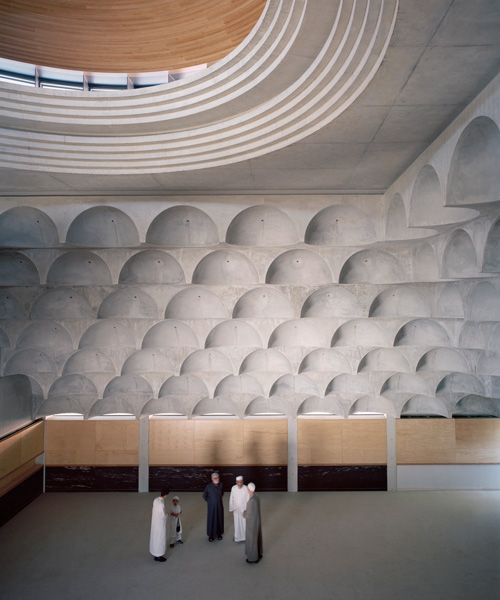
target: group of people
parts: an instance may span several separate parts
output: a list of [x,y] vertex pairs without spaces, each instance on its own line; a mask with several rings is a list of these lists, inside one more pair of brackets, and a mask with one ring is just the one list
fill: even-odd
[[[234,542],[245,542],[246,562],[254,564],[259,562],[263,555],[260,506],[260,500],[255,493],[255,483],[244,484],[243,476],[238,476],[232,488],[229,503],[229,511],[233,514],[234,522]],[[165,500],[169,493],[169,489],[163,489],[159,497],[154,499],[153,506],[150,542],[150,552],[156,561],[166,562],[165,554],[167,545],[167,522],[169,518],[170,548],[175,547],[175,543],[182,544],[182,525],[180,517],[182,512],[177,495],[173,498],[170,510],[166,507]],[[212,473],[211,482],[205,487],[203,498],[207,503],[207,534],[209,542],[223,539],[224,529],[224,511],[222,499],[224,492],[219,473]]]

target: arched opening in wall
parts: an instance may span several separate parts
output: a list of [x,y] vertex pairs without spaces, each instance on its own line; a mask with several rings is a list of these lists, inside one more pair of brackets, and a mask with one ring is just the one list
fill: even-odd
[[476,118],[469,123],[462,133],[457,143],[452,159],[448,178],[447,195],[447,205],[460,206],[492,203],[500,201],[500,172],[498,166],[500,162],[500,131],[496,123],[490,117],[482,116]]
[[461,229],[453,232],[446,246],[443,254],[442,269],[442,278],[449,279],[455,279],[478,276],[477,259],[475,248],[472,239],[466,231]]
[[486,273],[496,273],[500,272],[500,218],[498,218],[491,227],[488,233],[484,251],[482,271]]
[[435,234],[434,230],[421,228],[415,229],[409,228],[407,224],[407,218],[405,205],[401,194],[397,193],[393,195],[387,211],[385,234],[386,239],[392,241],[413,239],[426,237]]

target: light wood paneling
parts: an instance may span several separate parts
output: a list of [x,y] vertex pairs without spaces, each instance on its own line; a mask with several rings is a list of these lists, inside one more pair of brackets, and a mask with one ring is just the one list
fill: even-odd
[[46,466],[138,466],[139,434],[139,421],[102,421],[98,420],[82,421],[67,421],[47,420],[46,425]]
[[243,420],[195,420],[195,465],[217,465],[221,466],[230,465],[243,465]]
[[286,419],[266,420],[249,420],[244,420],[244,454],[243,465],[273,466],[286,465],[288,454],[287,442],[288,438],[288,427]]
[[[0,480],[8,476],[24,466],[28,463],[32,463],[34,458],[43,453],[43,445],[44,427],[42,422],[38,422],[30,427],[26,428],[14,435],[0,441]],[[25,475],[28,476],[33,470]]]
[[500,419],[455,419],[456,441],[456,462],[459,464],[500,464]]
[[191,420],[178,420],[150,419],[149,444],[149,461],[152,466],[174,465],[178,466],[195,465],[195,421]]
[[451,419],[403,419],[396,422],[397,444],[397,464],[453,464],[455,460],[455,421]]
[[344,420],[322,419],[304,419],[298,421],[298,465],[385,465],[387,460],[386,441],[386,422],[382,419],[362,419]]
[[170,70],[217,61],[227,55],[248,35],[263,11],[266,0],[168,0],[74,0],[70,2],[62,0],[0,0],[0,57],[39,65],[85,71],[124,72],[138,72]]

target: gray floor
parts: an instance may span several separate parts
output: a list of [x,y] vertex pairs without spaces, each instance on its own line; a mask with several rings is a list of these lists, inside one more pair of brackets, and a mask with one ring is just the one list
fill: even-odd
[[225,540],[209,544],[205,535],[205,505],[199,493],[180,493],[183,515],[185,544],[167,552],[168,562],[156,563],[148,553],[149,526],[152,500],[158,494],[120,493],[99,493],[45,494],[0,529],[0,597],[5,600],[146,599],[160,598],[218,600],[222,598],[375,600],[382,599],[424,600],[500,600],[500,492],[451,491],[447,492],[260,493],[263,515],[264,559],[257,566],[245,563],[243,544],[232,543],[233,521],[227,517]]

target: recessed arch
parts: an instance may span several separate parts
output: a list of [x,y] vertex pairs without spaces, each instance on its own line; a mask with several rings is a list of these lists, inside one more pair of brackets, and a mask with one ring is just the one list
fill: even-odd
[[214,398],[205,398],[199,401],[194,407],[192,413],[193,417],[210,416],[217,416],[221,417],[228,416],[240,416],[240,410],[237,403],[226,397],[218,397]]
[[129,395],[140,399],[144,402],[153,395],[153,391],[149,382],[138,374],[134,373],[120,375],[115,377],[107,384],[103,394],[104,399],[105,397],[120,395],[125,396]]
[[325,391],[325,395],[345,392],[349,394],[373,394],[375,391],[372,384],[366,376],[358,374],[343,373],[334,377],[328,384]]
[[352,367],[347,357],[337,349],[333,348],[318,348],[307,354],[303,359],[299,367],[299,373],[308,372],[339,372],[352,373]]
[[387,211],[385,233],[386,231],[386,239],[390,241],[396,241],[422,238],[434,234],[434,230],[421,228],[409,228],[407,224],[407,217],[406,210],[403,199],[400,193],[395,193],[392,197],[390,204]]
[[300,405],[297,412],[299,416],[310,415],[308,416],[323,415],[339,416],[343,417],[344,415],[343,407],[338,399],[330,396],[323,397],[311,396],[305,399]]
[[268,348],[277,347],[327,347],[328,345],[323,331],[317,325],[312,322],[299,319],[292,319],[277,326],[270,336],[268,344]]
[[323,318],[336,317],[341,318],[346,317],[350,318],[363,316],[363,310],[360,301],[354,293],[339,285],[328,285],[317,290],[310,295],[303,304],[301,315],[302,318],[315,317]]
[[290,406],[278,396],[267,398],[260,396],[253,399],[248,405],[245,410],[245,416],[290,416]]
[[482,271],[486,273],[500,273],[500,218],[498,218],[489,229],[484,249]]
[[254,265],[247,256],[233,249],[225,249],[211,252],[200,261],[193,272],[192,283],[215,285],[242,285],[255,284],[259,282],[258,273]]
[[73,250],[65,253],[56,258],[50,267],[47,276],[47,283],[54,284],[79,285],[112,285],[111,271],[105,261],[93,252],[85,250]]
[[183,416],[187,417],[188,413],[185,402],[180,398],[174,396],[166,395],[158,398],[152,398],[145,404],[141,411],[141,416],[163,415],[170,416],[176,416],[178,417]]
[[479,378],[472,374],[468,373],[455,373],[455,372],[447,375],[441,379],[436,388],[436,395],[457,394],[471,394],[484,395],[485,391],[482,383]]
[[40,284],[40,278],[38,270],[34,263],[27,257],[21,253],[9,250],[4,250],[0,252],[0,280],[3,286],[31,286]]
[[457,350],[450,348],[433,348],[422,355],[417,364],[416,370],[417,372],[426,371],[431,372],[444,371],[468,373],[470,369],[464,356]]
[[62,349],[73,348],[73,343],[71,337],[66,329],[57,322],[48,320],[41,320],[30,324],[22,330],[17,339],[16,348],[22,349],[31,348],[58,348]]
[[367,249],[354,253],[344,264],[340,272],[339,279],[339,283],[400,283],[407,280],[404,270],[398,259],[391,254],[383,250]]
[[393,393],[417,394],[425,396],[431,396],[432,393],[428,383],[423,377],[417,374],[405,373],[396,373],[387,378],[382,386],[380,392],[383,396],[386,392]]
[[161,387],[159,393],[159,397],[172,395],[173,396],[208,396],[208,389],[204,381],[192,374],[188,373],[171,377],[166,380]]
[[135,352],[126,359],[122,367],[121,374],[124,375],[140,373],[174,373],[174,367],[172,361],[162,352],[155,348],[144,348]]
[[202,349],[194,351],[188,356],[186,358],[182,364],[180,372],[181,374],[190,373],[213,373],[211,372],[233,374],[233,368],[229,359],[221,352],[212,348],[210,349]]
[[214,396],[237,396],[243,394],[248,394],[256,396],[261,396],[265,394],[261,384],[253,377],[248,374],[241,374],[239,375],[229,375],[223,378],[217,385],[214,392]]
[[46,291],[35,300],[31,307],[30,314],[30,319],[90,319],[94,317],[93,312],[87,300],[81,294],[74,290],[65,288],[55,288]]
[[226,233],[226,243],[243,246],[284,246],[298,243],[298,235],[295,225],[288,215],[276,207],[265,205],[257,205],[245,209],[232,219]]
[[258,332],[249,324],[244,321],[231,319],[218,324],[211,330],[207,336],[205,344],[205,348],[220,347],[235,347],[262,348],[262,341]]
[[146,240],[148,244],[170,247],[199,247],[216,245],[220,242],[216,226],[212,219],[203,211],[195,207],[184,205],[169,207],[154,218],[147,231]]
[[288,297],[281,291],[269,286],[254,288],[246,292],[238,299],[233,310],[233,318],[293,318],[295,314],[292,303]]
[[354,401],[349,410],[349,415],[364,414],[384,414],[382,415],[397,417],[397,411],[392,403],[386,398],[379,396],[366,395]]
[[376,347],[392,347],[392,341],[389,337],[387,331],[377,323],[368,319],[353,319],[339,326],[332,337],[331,346],[334,347],[338,346],[365,347],[375,346]]
[[90,374],[109,373],[115,374],[116,370],[112,360],[106,353],[96,348],[91,347],[78,350],[67,359],[63,369],[63,375],[74,373]]
[[371,244],[377,241],[374,225],[372,221],[364,211],[354,206],[342,204],[327,207],[318,212],[310,221],[305,232],[305,242],[312,245],[329,246],[351,246]]
[[289,360],[277,350],[272,348],[266,348],[253,351],[243,360],[240,366],[240,374],[257,372],[255,373],[266,373],[270,372],[277,373],[291,374],[293,370]]
[[85,210],[76,217],[69,226],[66,238],[67,243],[79,246],[94,247],[134,247],[140,244],[138,231],[132,219],[121,210],[110,206],[95,206]]
[[287,374],[278,378],[271,387],[270,396],[284,396],[300,394],[305,394],[306,396],[319,395],[319,390],[315,382],[306,375],[302,374],[295,376]]
[[55,380],[50,387],[48,394],[49,399],[57,397],[70,398],[75,397],[83,404],[81,405],[90,407],[98,398],[98,392],[96,386],[89,378],[82,374],[75,373],[64,375]]
[[8,336],[4,330],[0,328],[0,349],[3,348],[9,348],[10,346],[10,342]]
[[455,283],[446,283],[440,292],[438,297],[436,315],[437,317],[452,318],[464,318],[465,315],[464,310],[464,305],[460,291],[458,287]]
[[451,346],[451,341],[447,332],[439,323],[430,319],[419,318],[411,321],[402,326],[396,335],[394,342],[394,346],[440,346],[447,347]]
[[39,348],[30,348],[18,351],[9,358],[4,367],[4,375],[9,375],[22,374],[32,376],[36,379],[38,374],[45,374],[56,377],[58,369],[55,363],[44,351]]
[[434,248],[429,243],[425,243],[419,246],[415,252],[414,263],[414,278],[418,281],[435,281],[440,279],[439,266]]
[[141,289],[136,287],[126,287],[111,292],[102,302],[99,308],[97,317],[101,319],[112,318],[143,319],[158,319],[159,314],[158,307],[155,301],[151,296]]
[[426,396],[416,395],[405,402],[400,413],[402,417],[440,417],[449,418],[451,415],[445,403],[440,398],[431,398]]
[[123,324],[118,321],[111,320],[103,320],[90,326],[80,338],[79,349],[90,348],[96,348],[101,349],[105,348],[136,349],[136,344],[135,339],[131,330]]
[[496,123],[490,118],[483,115],[472,120],[464,129],[456,145],[452,158],[448,177],[447,196],[447,204],[457,206],[482,204],[496,202],[500,199],[500,175],[498,167],[500,163],[500,131]]
[[130,397],[123,398],[118,396],[109,396],[109,397],[97,400],[90,409],[88,417],[90,419],[102,416],[124,415],[136,417],[139,415],[137,408],[133,404]]
[[182,319],[201,319],[205,318],[216,319],[223,319],[227,318],[227,310],[219,296],[212,291],[201,287],[191,286],[180,291],[172,297],[167,306],[165,312],[165,318]]
[[396,286],[387,289],[382,292],[375,298],[370,307],[369,313],[369,317],[431,317],[431,311],[429,303],[425,297],[418,291],[412,287],[404,286]]
[[484,418],[493,417],[497,418],[500,417],[500,411],[494,400],[477,394],[469,394],[458,401],[453,409],[453,417],[480,417]]
[[358,368],[358,373],[367,372],[375,372],[392,371],[404,373],[410,373],[410,366],[407,359],[402,354],[400,350],[396,348],[375,348],[364,355],[364,356],[359,363]]
[[191,348],[199,348],[200,346],[197,336],[189,326],[181,321],[174,319],[167,319],[154,325],[148,330],[143,339],[142,348],[170,348],[174,347]]
[[476,251],[472,240],[470,236],[466,231],[460,229],[453,232],[446,246],[443,254],[442,273],[442,278],[449,279],[472,277],[476,277],[478,274]]
[[13,207],[0,214],[0,238],[2,241],[2,246],[10,248],[45,248],[56,247],[60,245],[58,231],[52,219],[45,213],[35,207],[25,206]]
[[320,256],[311,251],[302,249],[293,249],[284,252],[274,259],[267,270],[266,279],[266,283],[277,284],[305,285],[326,284],[332,282],[332,276],[330,268],[324,259]]
[[485,281],[476,284],[470,293],[467,302],[467,318],[472,321],[482,322],[483,321],[500,321],[500,293],[492,283]]
[[185,283],[185,274],[179,262],[171,255],[161,250],[154,250],[152,249],[139,252],[128,259],[121,269],[119,277],[119,283],[136,284],[180,284]]

